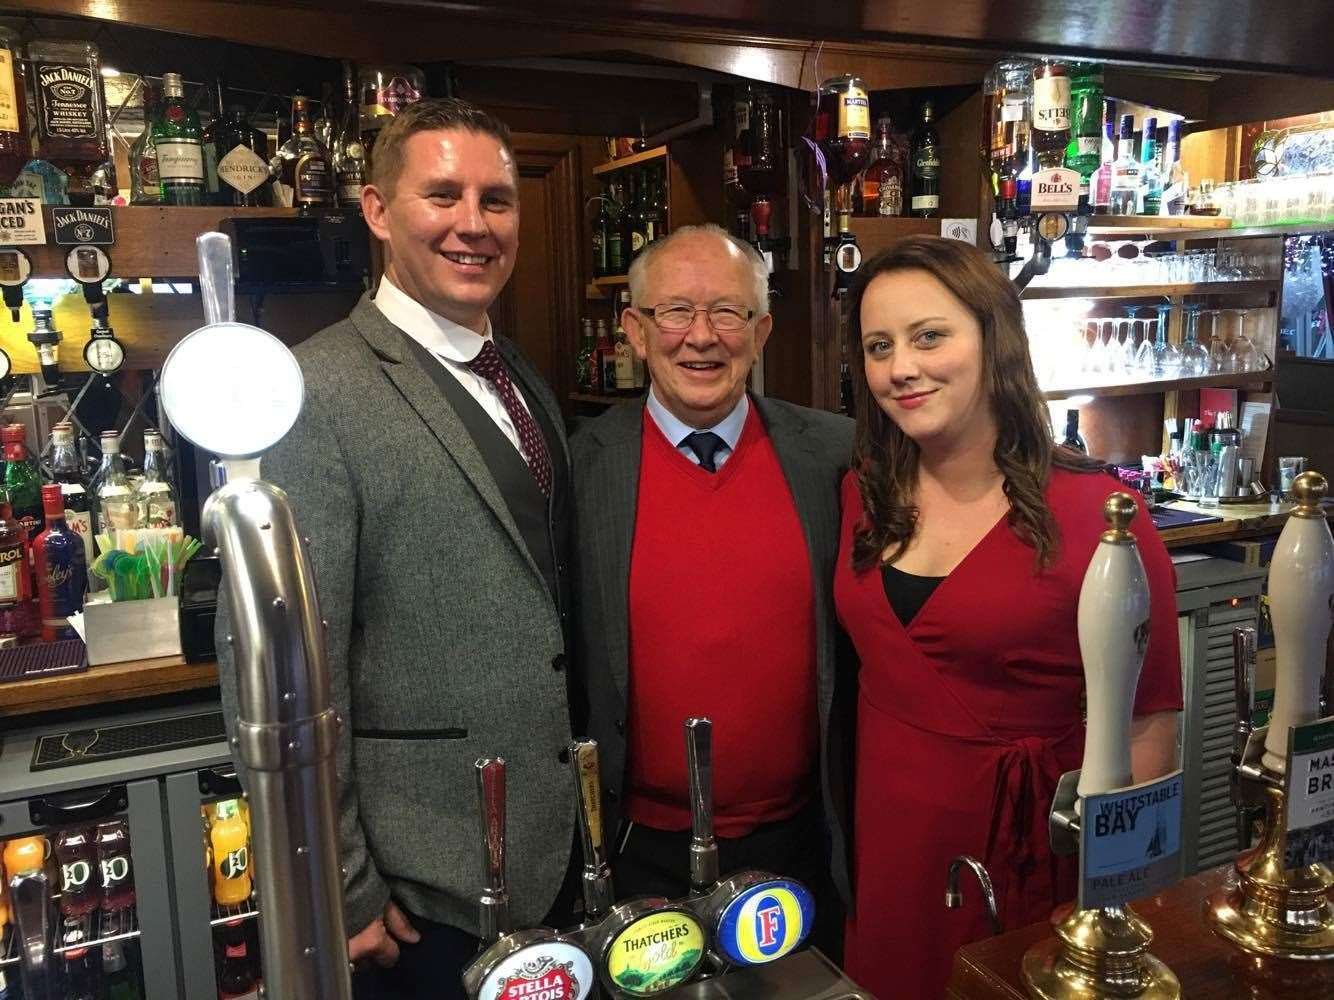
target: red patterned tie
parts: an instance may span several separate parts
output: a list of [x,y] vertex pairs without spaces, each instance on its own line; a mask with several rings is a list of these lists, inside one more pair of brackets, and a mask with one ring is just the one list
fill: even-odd
[[476,374],[490,382],[495,388],[519,436],[521,450],[537,485],[545,497],[550,498],[553,478],[551,461],[543,435],[535,420],[518,396],[503,360],[492,340],[486,339],[477,357],[468,363],[468,367]]

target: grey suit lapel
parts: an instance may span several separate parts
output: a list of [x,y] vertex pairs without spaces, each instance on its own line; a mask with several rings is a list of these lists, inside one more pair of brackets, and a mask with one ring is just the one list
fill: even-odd
[[829,505],[829,487],[822,474],[822,459],[818,452],[818,442],[806,434],[807,422],[798,412],[774,405],[768,399],[751,397],[758,407],[788,485],[805,537],[813,573],[818,573],[818,551],[813,526],[818,525]]
[[541,579],[541,573],[528,550],[499,489],[471,435],[430,377],[419,365],[404,342],[405,334],[386,319],[367,294],[349,314],[353,324],[381,358],[382,369],[448,452],[494,514],[535,574]]
[[600,509],[605,513],[600,534],[601,568],[598,584],[602,592],[602,606],[607,609],[604,631],[611,674],[623,701],[628,695],[628,600],[631,550],[637,509],[637,496],[641,465],[641,449],[644,402],[619,405],[595,424],[592,433],[602,446],[597,452],[598,472],[595,478]]

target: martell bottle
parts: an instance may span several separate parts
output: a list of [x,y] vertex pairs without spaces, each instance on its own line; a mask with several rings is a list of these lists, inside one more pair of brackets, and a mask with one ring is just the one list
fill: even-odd
[[55,840],[54,853],[59,872],[60,894],[59,912],[66,918],[76,919],[93,911],[99,905],[99,881],[97,877],[96,849],[92,830],[85,828],[64,829]]
[[92,514],[89,494],[83,476],[83,467],[74,444],[74,429],[71,423],[62,421],[53,427],[51,460],[53,480],[61,486],[64,502],[64,518],[69,529],[79,536],[84,543],[86,564],[91,565],[94,558]]
[[3,442],[5,459],[4,483],[14,515],[26,532],[29,539],[35,539],[44,527],[43,505],[41,493],[42,477],[37,464],[29,455],[26,444],[26,428],[22,423],[7,424],[0,432],[0,438]]
[[71,205],[93,205],[92,176],[109,157],[99,49],[89,42],[35,40],[28,45],[28,61],[31,71],[36,117],[37,157],[54,165],[69,177],[68,195]]
[[114,820],[99,824],[96,829],[96,844],[99,872],[99,904],[104,913],[113,913],[131,908],[135,905],[136,896],[128,828],[123,820]]
[[823,81],[819,88],[815,125],[815,137],[824,154],[831,183],[835,185],[834,208],[838,214],[840,231],[848,229],[852,208],[851,184],[868,163],[871,151],[870,106],[865,84],[858,76],[846,75]]
[[940,166],[939,149],[940,143],[938,134],[933,124],[934,110],[932,103],[928,101],[923,104],[921,122],[913,137],[912,156],[913,187],[911,205],[912,216],[934,219],[939,213],[939,182]]
[[246,106],[234,104],[227,107],[224,118],[215,130],[214,147],[217,160],[218,203],[230,206],[268,206],[272,203],[271,172],[267,157],[267,138],[263,132],[250,125]]
[[28,129],[26,101],[18,34],[6,28],[0,28],[0,187],[8,188],[33,155]]
[[46,528],[35,539],[32,545],[42,626],[41,633],[44,642],[79,637],[67,620],[69,616],[81,610],[87,588],[87,567],[82,539],[68,528],[64,519],[64,501],[60,484],[47,484],[41,489],[46,518]]
[[1045,59],[1033,69],[1033,128],[1032,139],[1039,170],[1062,167],[1071,136],[1071,81],[1067,67],[1059,62]]
[[163,105],[161,113],[153,122],[153,142],[156,149],[163,205],[204,205],[206,185],[201,129],[198,116],[185,102],[182,78],[179,73],[166,73],[163,77]]
[[279,181],[286,205],[304,209],[327,208],[333,205],[332,176],[327,152],[314,136],[308,113],[308,99],[302,95],[294,95],[292,102],[292,134],[278,151]]

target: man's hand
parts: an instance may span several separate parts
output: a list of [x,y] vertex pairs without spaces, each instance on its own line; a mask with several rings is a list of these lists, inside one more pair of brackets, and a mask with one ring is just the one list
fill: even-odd
[[420,941],[420,935],[392,900],[387,903],[382,917],[376,919],[348,941],[349,960],[354,963],[361,963],[368,960],[383,968],[389,968],[395,965],[399,957],[399,942],[414,943]]

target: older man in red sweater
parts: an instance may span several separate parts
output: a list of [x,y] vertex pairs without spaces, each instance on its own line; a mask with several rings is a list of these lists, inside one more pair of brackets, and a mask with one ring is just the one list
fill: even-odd
[[846,418],[747,393],[748,376],[771,332],[765,264],[753,248],[715,226],[686,227],[647,248],[630,270],[631,305],[621,317],[630,342],[647,363],[652,385],[643,404],[613,407],[572,440],[576,490],[578,656],[589,699],[591,735],[601,744],[605,804],[618,896],[686,894],[690,819],[682,724],[691,715],[713,719],[716,822],[723,872],[753,867],[808,880],[828,905],[830,883],[845,888],[840,713],[844,690],[838,674],[831,587],[839,524],[838,485],[851,457],[852,423]]

